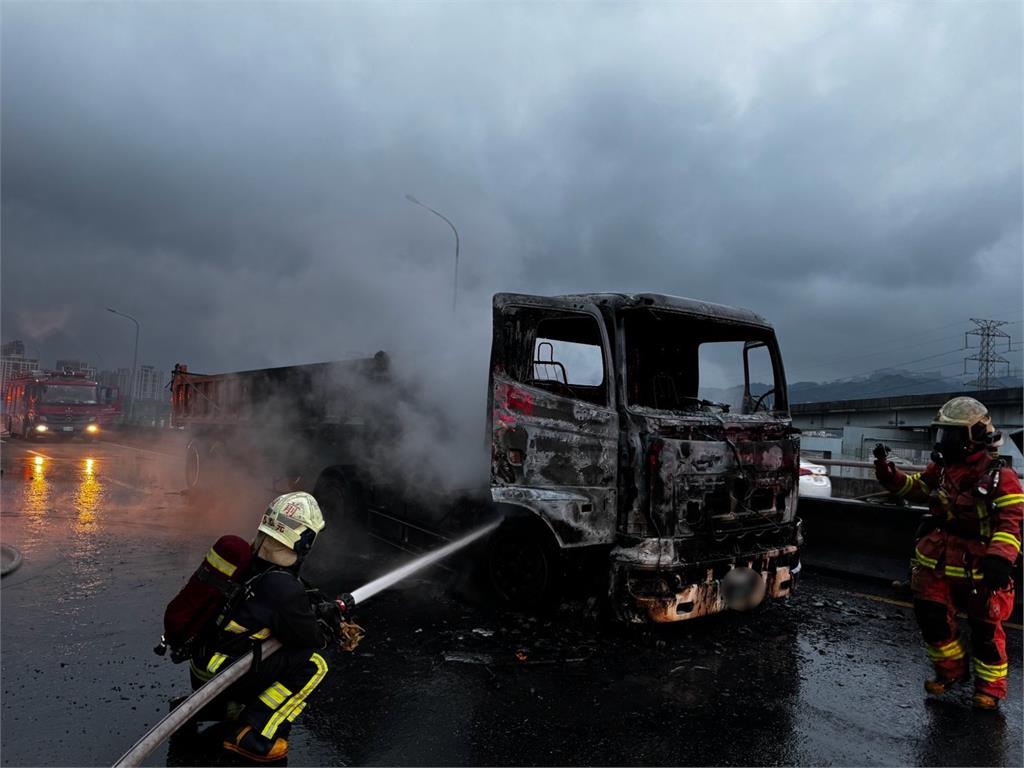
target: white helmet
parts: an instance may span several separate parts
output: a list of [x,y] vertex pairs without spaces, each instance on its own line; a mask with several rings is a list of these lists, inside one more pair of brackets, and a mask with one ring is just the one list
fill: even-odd
[[313,496],[304,492],[292,492],[280,496],[274,499],[264,514],[258,530],[293,550],[300,559],[310,551],[317,534],[325,527],[325,522],[318,504]]

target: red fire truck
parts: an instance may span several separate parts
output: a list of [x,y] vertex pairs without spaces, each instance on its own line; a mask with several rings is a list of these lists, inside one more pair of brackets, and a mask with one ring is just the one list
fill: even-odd
[[121,404],[118,388],[101,386],[81,372],[34,371],[11,379],[7,384],[3,400],[3,424],[12,436],[28,439],[79,435],[94,439],[120,415]]

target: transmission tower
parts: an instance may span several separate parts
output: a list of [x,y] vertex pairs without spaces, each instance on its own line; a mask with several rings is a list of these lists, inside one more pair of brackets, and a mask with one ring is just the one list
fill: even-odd
[[1006,364],[1008,374],[1010,361],[995,352],[994,346],[996,338],[1007,338],[1007,351],[1010,350],[1010,335],[1000,328],[1009,322],[970,318],[976,327],[965,333],[965,347],[969,347],[969,341],[967,337],[973,335],[980,337],[980,347],[978,353],[964,359],[964,373],[967,373],[967,362],[972,361],[977,361],[978,365],[977,379],[969,383],[981,390],[992,389],[992,382],[995,366]]

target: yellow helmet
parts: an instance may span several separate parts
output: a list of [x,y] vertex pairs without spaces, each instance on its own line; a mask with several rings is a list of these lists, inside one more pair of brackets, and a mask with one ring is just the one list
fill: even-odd
[[313,496],[304,492],[293,492],[279,496],[273,500],[264,514],[258,531],[271,537],[294,551],[301,558],[308,554],[317,534],[325,527],[325,522],[318,504]]
[[987,409],[982,403],[971,397],[962,396],[951,399],[941,406],[932,424],[937,430],[935,449],[946,459],[952,461],[960,460],[984,447],[994,452],[1002,443],[1001,435],[995,428]]

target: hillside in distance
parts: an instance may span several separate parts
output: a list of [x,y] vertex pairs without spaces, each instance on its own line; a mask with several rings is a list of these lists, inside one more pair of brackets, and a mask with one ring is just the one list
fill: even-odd
[[[843,400],[895,397],[959,391],[974,389],[972,385],[964,385],[974,377],[944,377],[937,373],[923,373],[893,370],[874,373],[868,376],[824,382],[801,381],[789,384],[790,404]],[[736,407],[742,399],[742,386],[724,389],[702,388],[702,396],[717,402],[729,403]],[[993,379],[993,386],[997,388],[1022,386],[1021,377],[1004,376]],[[751,385],[752,394],[757,396],[769,390],[770,385],[758,382]]]

